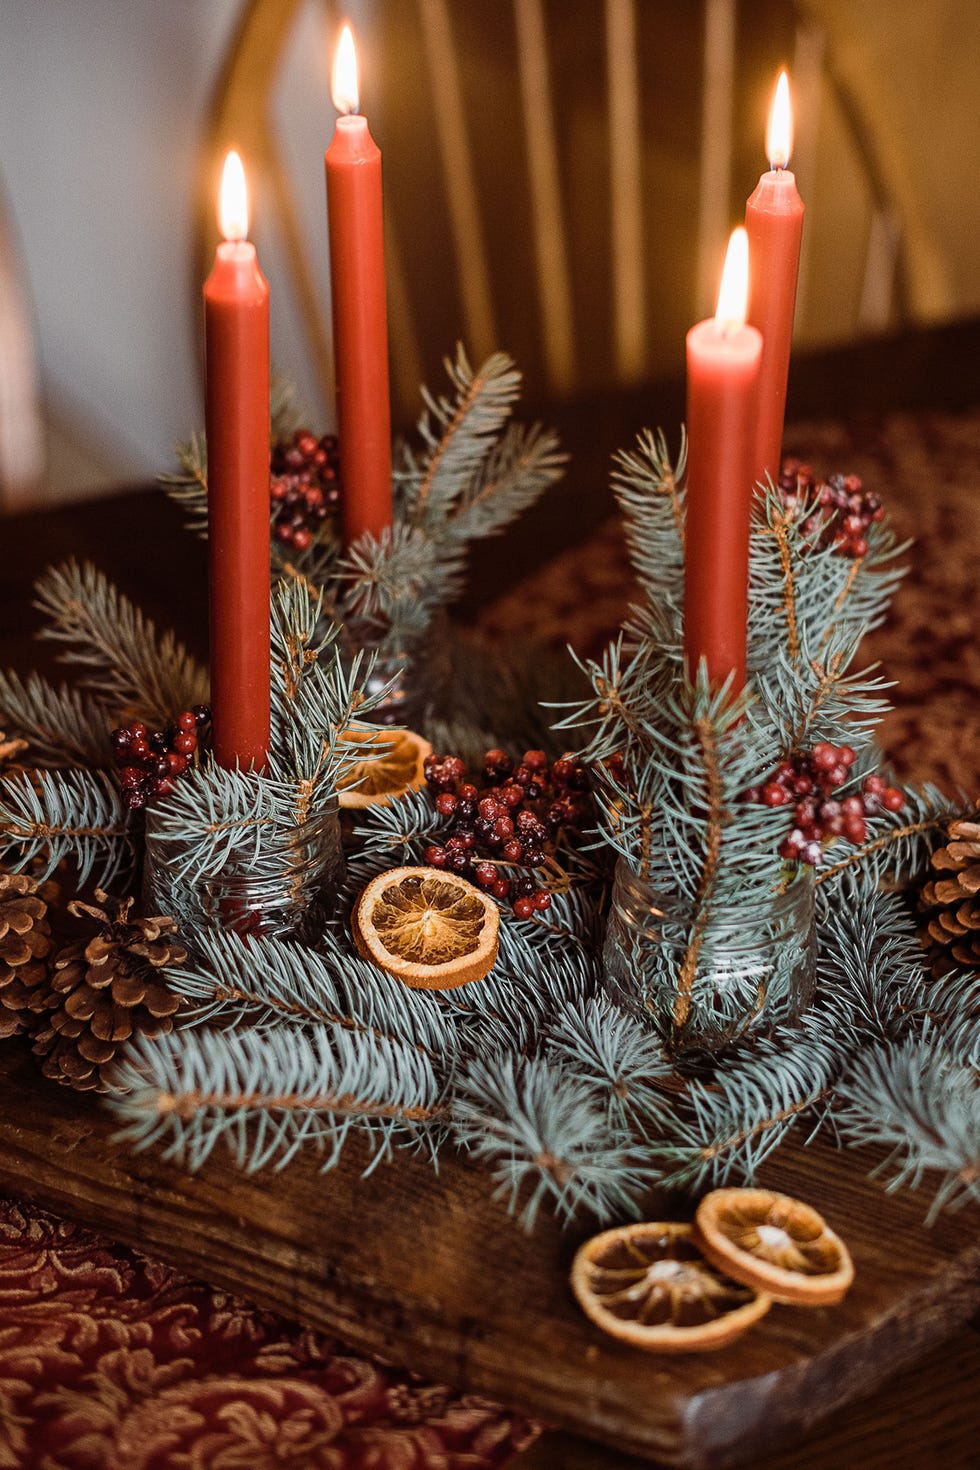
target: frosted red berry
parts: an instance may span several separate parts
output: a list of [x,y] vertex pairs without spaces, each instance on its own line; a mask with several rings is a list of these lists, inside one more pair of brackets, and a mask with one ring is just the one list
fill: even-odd
[[270,502],[272,535],[279,544],[295,552],[305,551],[313,543],[326,521],[338,514],[342,493],[338,442],[334,434],[317,438],[306,428],[296,431],[289,440],[280,440],[273,446],[270,469]]
[[865,492],[858,476],[835,474],[819,481],[809,466],[794,459],[785,459],[782,464],[778,486],[784,506],[790,511],[808,512],[802,524],[804,533],[813,549],[832,548],[839,555],[857,559],[867,555],[869,548],[868,533],[872,525],[881,520],[884,513],[880,498]]
[[190,758],[198,747],[199,738],[210,720],[210,711],[207,706],[199,705],[190,711],[181,711],[163,730],[149,731],[143,721],[135,721],[111,731],[110,742],[118,763],[118,777],[125,804],[132,810],[141,809],[156,799],[171,794],[174,779],[187,770]]
[[461,757],[433,752],[424,762],[424,775],[433,805],[446,824],[441,842],[429,844],[425,850],[426,863],[464,874],[499,901],[520,902],[528,914],[545,910],[551,903],[551,893],[536,880],[533,870],[543,866],[565,834],[579,831],[586,815],[591,781],[588,770],[577,756],[566,754],[551,764],[544,750],[527,749],[519,762],[500,748],[487,750],[482,763],[482,786],[471,780]]
[[855,750],[847,745],[836,747],[829,742],[823,741],[783,762],[761,783],[742,793],[747,802],[761,802],[770,807],[792,806],[792,827],[779,845],[778,852],[786,861],[800,861],[815,865],[821,862],[825,845],[840,836],[857,847],[867,840],[867,818],[883,810],[898,811],[904,806],[904,794],[897,788],[889,787],[883,777],[874,773],[863,778],[860,791],[836,792],[854,779],[852,769],[857,758]]

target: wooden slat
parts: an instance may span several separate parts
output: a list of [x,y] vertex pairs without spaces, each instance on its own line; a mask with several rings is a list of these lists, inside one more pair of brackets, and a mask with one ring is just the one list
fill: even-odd
[[515,22],[534,237],[536,268],[545,360],[550,388],[565,394],[574,380],[574,344],[571,283],[559,177],[558,150],[549,66],[546,29],[542,0],[515,0]]
[[343,1338],[355,1348],[406,1364],[426,1375],[539,1414],[554,1424],[670,1465],[707,1467],[751,1462],[781,1434],[793,1434],[874,1387],[957,1330],[980,1303],[980,1243],[969,1211],[923,1228],[924,1201],[914,1196],[888,1197],[866,1180],[857,1158],[822,1147],[784,1149],[767,1171],[768,1182],[816,1201],[849,1240],[858,1278],[845,1303],[834,1309],[777,1308],[740,1344],[715,1354],[670,1360],[625,1349],[596,1331],[579,1312],[566,1285],[570,1260],[583,1231],[563,1233],[548,1219],[526,1238],[494,1200],[487,1176],[462,1159],[446,1155],[438,1173],[408,1154],[362,1180],[354,1152],[329,1177],[318,1174],[316,1155],[299,1157],[281,1175],[243,1176],[223,1157],[213,1157],[199,1175],[188,1177],[154,1151],[134,1156],[111,1142],[113,1123],[94,1101],[42,1082],[29,1055],[15,1042],[0,1049],[0,1187],[148,1251],[190,1273]]
[[635,0],[606,0],[606,41],[609,96],[609,158],[611,201],[610,240],[613,268],[613,318],[617,368],[620,379],[631,383],[644,377],[647,355],[645,273],[646,257],[643,227],[643,141],[640,116],[640,87]]
[[464,102],[447,0],[419,0],[419,17],[432,88],[432,101],[450,220],[455,247],[468,350],[477,361],[496,347],[496,333],[485,238],[482,227]]
[[730,208],[735,50],[735,0],[704,0],[705,33],[704,42],[697,260],[697,313],[699,317],[711,314],[714,310],[724,257],[726,240],[732,223]]
[[[980,1334],[968,1327],[868,1398],[841,1410],[804,1440],[764,1454],[752,1462],[752,1470],[866,1470],[966,1470],[977,1465],[980,1440],[980,1407],[972,1393],[964,1393],[964,1385],[980,1382]],[[512,1470],[636,1470],[642,1470],[643,1462],[565,1433],[547,1431],[512,1462]]]

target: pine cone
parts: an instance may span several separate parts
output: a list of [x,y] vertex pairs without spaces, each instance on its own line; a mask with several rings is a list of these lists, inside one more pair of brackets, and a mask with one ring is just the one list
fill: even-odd
[[55,959],[51,974],[52,1010],[35,1032],[34,1052],[45,1059],[41,1067],[47,1077],[80,1090],[106,1090],[104,1074],[120,1045],[135,1034],[154,1035],[170,1032],[180,999],[159,978],[162,967],[183,964],[187,950],[170,938],[176,926],[170,917],[129,918],[133,899],[115,900],[98,888],[94,895],[101,908],[75,900],[68,905],[69,914],[94,921],[95,933],[65,945]]
[[931,854],[931,868],[941,876],[927,880],[919,893],[919,907],[929,917],[920,937],[942,973],[950,973],[957,968],[980,969],[980,812],[975,819],[958,819],[950,822],[946,843]]
[[48,905],[40,894],[38,882],[27,873],[13,873],[0,867],[0,1039],[27,1030],[38,1012],[45,1009],[49,1002],[49,956],[52,949],[51,929],[47,917]]

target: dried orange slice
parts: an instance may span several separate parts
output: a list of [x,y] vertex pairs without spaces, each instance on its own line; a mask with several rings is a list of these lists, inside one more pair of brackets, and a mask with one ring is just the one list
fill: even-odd
[[693,1241],[691,1225],[674,1222],[633,1224],[605,1231],[585,1243],[575,1256],[570,1282],[581,1307],[594,1323],[621,1341],[648,1351],[673,1354],[718,1349],[730,1344],[769,1310],[770,1297],[725,1276],[706,1261]]
[[383,805],[411,790],[419,789],[424,783],[423,761],[433,751],[430,743],[417,734],[403,729],[381,730],[365,730],[352,728],[343,732],[342,739],[348,745],[362,745],[372,750],[370,757],[352,763],[338,780],[338,797],[341,808],[360,809],[375,805]]
[[498,945],[499,913],[496,903],[474,885],[455,874],[428,867],[403,867],[379,874],[367,886],[358,900],[352,919],[353,938],[360,953],[412,988],[454,988],[484,977],[495,963]]
[[854,1267],[846,1246],[812,1207],[792,1197],[760,1189],[729,1188],[710,1192],[698,1205],[695,1222],[695,1239],[710,1261],[737,1280],[769,1293],[774,1300],[803,1305],[828,1306],[841,1300],[853,1281]]

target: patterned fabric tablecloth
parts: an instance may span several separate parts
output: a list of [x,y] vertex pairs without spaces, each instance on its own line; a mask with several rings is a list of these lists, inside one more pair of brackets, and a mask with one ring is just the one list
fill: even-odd
[[481,1399],[425,1383],[414,1376],[346,1353],[338,1343],[188,1279],[157,1262],[31,1207],[0,1200],[0,1470],[326,1470],[498,1470],[535,1437],[535,1427]]

